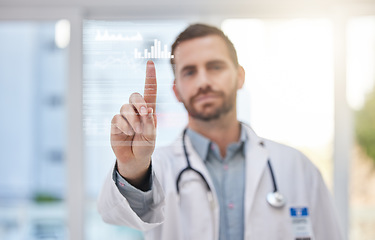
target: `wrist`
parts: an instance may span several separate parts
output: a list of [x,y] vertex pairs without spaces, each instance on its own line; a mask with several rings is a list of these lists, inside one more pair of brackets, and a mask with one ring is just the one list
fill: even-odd
[[149,187],[149,181],[151,173],[151,161],[147,161],[147,165],[132,167],[128,165],[124,166],[117,160],[116,163],[116,169],[121,176],[129,183],[133,186],[139,189],[144,190],[145,186]]

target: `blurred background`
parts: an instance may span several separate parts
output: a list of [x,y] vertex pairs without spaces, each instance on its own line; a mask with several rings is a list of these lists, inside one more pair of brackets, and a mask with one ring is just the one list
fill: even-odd
[[[0,240],[62,240],[143,239],[142,233],[126,227],[106,225],[97,213],[96,202],[103,181],[115,160],[109,141],[111,119],[134,91],[143,92],[146,60],[140,56],[157,41],[167,53],[177,34],[191,23],[201,22],[214,25],[222,29],[233,42],[237,50],[240,63],[246,70],[246,84],[239,93],[238,108],[239,119],[250,124],[259,135],[300,149],[317,165],[332,193],[345,234],[349,240],[375,240],[375,9],[375,2],[370,0],[265,1],[225,0],[190,1],[170,0],[140,1],[118,0],[94,1],[0,0]],[[158,82],[158,132],[157,147],[171,143],[188,122],[183,107],[175,100],[172,90],[173,75],[168,57],[155,59]]]

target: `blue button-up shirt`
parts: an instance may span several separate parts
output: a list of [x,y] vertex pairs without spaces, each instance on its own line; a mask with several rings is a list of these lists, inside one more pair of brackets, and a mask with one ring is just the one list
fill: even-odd
[[[245,182],[245,149],[244,145],[247,139],[245,128],[241,128],[241,134],[238,142],[230,144],[227,148],[225,157],[221,156],[218,146],[207,138],[192,130],[188,129],[186,133],[190,139],[195,150],[204,162],[213,181],[214,187],[218,198],[220,209],[220,221],[219,240],[240,240],[244,239],[244,204]],[[115,175],[116,183],[120,191],[128,200],[130,205],[136,213],[140,216],[147,210],[147,204],[152,201],[152,190],[144,192],[133,187],[116,171]]]
[[230,144],[227,148],[225,157],[221,156],[219,148],[215,143],[190,129],[188,129],[187,134],[191,141],[194,148],[200,157],[204,162],[211,176],[217,195],[220,207],[220,223],[219,240],[240,240],[244,239],[244,203],[245,181],[245,151],[244,144],[247,138],[246,136],[246,132],[242,127],[240,139],[238,142]]

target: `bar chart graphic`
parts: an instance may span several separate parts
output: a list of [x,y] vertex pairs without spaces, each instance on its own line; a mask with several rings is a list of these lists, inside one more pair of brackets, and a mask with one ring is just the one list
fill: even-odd
[[154,40],[154,44],[155,45],[151,46],[150,52],[148,49],[144,49],[143,54],[136,48],[134,51],[134,57],[136,58],[163,59],[167,59],[174,58],[174,55],[171,55],[171,52],[168,51],[167,46],[168,45],[164,45],[163,50],[161,47],[161,41],[160,41],[156,39]]

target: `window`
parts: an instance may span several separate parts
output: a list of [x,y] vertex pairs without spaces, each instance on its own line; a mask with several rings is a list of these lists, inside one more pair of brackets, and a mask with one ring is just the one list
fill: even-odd
[[[352,153],[350,172],[350,186],[349,190],[350,194],[350,225],[351,231],[350,235],[351,239],[375,239],[374,218],[375,220],[375,188],[373,187],[375,182],[375,156],[368,151],[374,148],[374,143],[370,144],[366,141],[362,143],[358,140],[364,133],[366,139],[375,138],[373,117],[368,117],[375,112],[375,106],[368,100],[374,99],[375,91],[375,74],[374,70],[375,58],[375,16],[368,16],[366,17],[359,17],[350,19],[347,26],[347,72],[348,76],[347,93],[348,102],[354,113],[355,117],[355,133],[357,141],[354,142]],[[365,148],[369,148],[367,152]]]
[[320,169],[328,185],[332,188],[332,151],[333,129],[333,48],[332,44],[333,38],[332,22],[327,19],[275,19],[271,20],[261,19],[229,19],[224,21],[222,27],[234,43],[238,53],[239,61],[245,69],[246,74],[245,87],[250,96],[248,101],[239,101],[239,105],[246,105],[250,114],[250,124],[259,135],[277,141],[296,147],[306,154]]
[[65,197],[66,185],[65,170],[65,132],[66,110],[65,106],[67,55],[67,45],[69,41],[69,22],[63,20],[58,22],[0,22],[0,109],[2,113],[0,128],[0,141],[1,145],[0,158],[0,238],[5,240],[12,239],[65,239],[67,235]]
[[[83,74],[83,105],[84,137],[85,143],[84,147],[85,157],[87,207],[86,212],[86,237],[91,240],[112,239],[143,239],[142,234],[129,228],[112,226],[104,224],[96,209],[96,202],[98,194],[106,176],[115,162],[115,156],[112,151],[109,140],[111,119],[114,115],[119,113],[121,106],[127,102],[131,93],[136,92],[143,94],[146,64],[149,53],[151,59],[155,62],[158,85],[158,89],[156,113],[158,118],[158,131],[165,134],[158,134],[157,147],[168,144],[175,139],[185,125],[187,120],[183,107],[176,101],[172,90],[173,74],[168,53],[171,45],[177,35],[186,25],[184,21],[166,22],[161,21],[139,22],[89,21],[84,21],[83,50],[84,63]],[[145,58],[145,49],[147,57]]]

